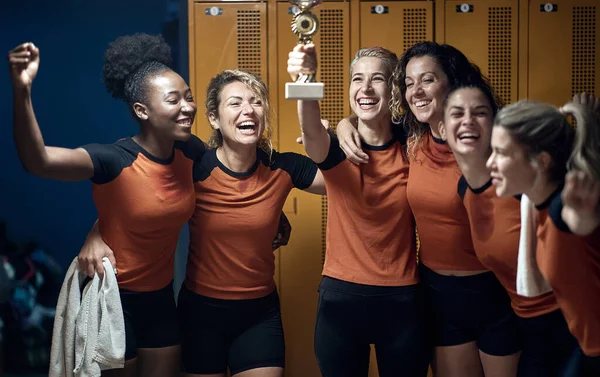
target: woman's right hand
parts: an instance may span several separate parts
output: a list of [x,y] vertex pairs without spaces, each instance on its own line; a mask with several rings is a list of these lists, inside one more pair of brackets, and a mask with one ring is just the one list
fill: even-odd
[[108,258],[116,274],[117,271],[116,260],[113,251],[103,240],[101,236],[96,222],[89,233],[83,246],[78,256],[79,267],[80,271],[86,272],[89,277],[93,278],[94,274],[98,273],[99,277],[103,279],[104,273],[104,266],[102,260],[105,256]]
[[39,50],[33,43],[27,42],[16,47],[8,53],[9,68],[12,82],[14,87],[19,89],[30,88],[34,79],[36,76],[38,71],[40,59]]
[[337,130],[337,136],[339,140],[340,147],[350,161],[358,165],[359,164],[367,163],[369,159],[368,155],[361,150],[361,140],[357,128],[353,125],[349,119],[345,118],[338,123]]
[[292,80],[296,81],[296,80],[300,74],[308,75],[312,75],[316,74],[317,68],[317,57],[314,43],[305,45],[299,44],[294,47],[293,51],[288,54],[288,65],[287,70]]

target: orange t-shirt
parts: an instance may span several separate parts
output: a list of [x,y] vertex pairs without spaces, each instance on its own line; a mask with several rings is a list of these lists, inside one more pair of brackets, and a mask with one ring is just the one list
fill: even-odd
[[358,166],[346,159],[340,147],[337,139],[332,137],[328,156],[319,166],[325,179],[328,199],[328,210],[326,240],[326,253],[323,275],[353,283],[380,286],[403,286],[418,283],[414,226],[414,222],[406,196],[406,183],[408,178],[409,166],[404,146],[394,139],[385,145],[376,147],[364,145],[365,151],[369,156],[369,163]]
[[114,252],[118,270],[117,280],[120,288],[135,291],[154,291],[165,287],[174,279],[174,258],[180,229],[192,215],[194,207],[194,190],[192,178],[193,163],[204,153],[205,147],[201,140],[193,136],[187,142],[175,142],[172,156],[168,159],[160,159],[151,155],[129,137],[108,145],[93,144],[82,146],[89,154],[94,164],[93,189],[93,198],[98,210],[98,224],[100,233],[104,241]]
[[462,174],[451,150],[445,142],[434,139],[430,132],[424,138],[422,146],[417,147],[415,155],[411,162],[407,191],[408,200],[415,218],[420,244],[419,261],[432,270],[476,271],[486,269],[477,258],[471,239],[469,219],[461,198],[458,194],[456,189],[458,181]]
[[536,317],[560,309],[552,291],[536,297],[525,297],[517,294],[516,287],[517,264],[521,224],[520,215],[520,199],[513,197],[502,198],[497,196],[491,180],[479,189],[471,189],[464,177],[460,178],[458,186],[458,193],[462,198],[470,220],[472,240],[477,256],[483,265],[495,274],[510,296],[513,309],[518,316],[525,318]]
[[271,243],[277,235],[281,213],[286,199],[292,188],[306,189],[312,185],[317,172],[316,164],[305,156],[294,153],[273,153],[271,159],[263,150],[257,150],[256,164],[246,173],[235,173],[218,160],[215,150],[209,150],[204,155],[200,163],[193,168],[196,194],[196,208],[189,223],[190,243],[185,284],[187,288],[198,294],[214,298],[231,300],[260,298],[269,295],[275,288],[274,276],[275,260]]
[[570,329],[571,333],[576,337],[585,355],[596,357],[600,355],[600,226],[589,236],[582,237],[571,233],[568,227],[564,222],[561,214],[563,206],[560,194],[561,190],[557,190],[546,202],[538,206],[537,220],[538,224],[537,235],[537,261],[542,273],[552,288]]

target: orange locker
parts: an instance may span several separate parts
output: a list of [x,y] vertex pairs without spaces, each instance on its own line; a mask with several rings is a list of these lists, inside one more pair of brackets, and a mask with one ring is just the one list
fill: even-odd
[[[317,288],[320,281],[325,248],[325,237],[327,206],[325,197],[305,193],[298,190],[293,190],[286,203],[285,211],[293,227],[292,235],[289,245],[280,249],[279,260],[279,285],[283,321],[286,339],[286,376],[294,377],[315,376],[320,375],[314,354],[314,330],[318,300]],[[334,125],[350,112],[347,97],[349,78],[348,68],[350,61],[349,14],[350,4],[343,2],[325,2],[312,11],[320,20],[320,28],[314,40],[318,50],[319,66],[317,80],[325,84],[325,97],[321,102],[322,118],[330,121]],[[303,147],[295,142],[300,133],[297,112],[297,102],[284,99],[284,86],[290,79],[287,73],[287,62],[288,54],[297,43],[297,37],[291,32],[290,25],[293,12],[292,6],[286,2],[277,2],[276,23],[277,27],[275,52],[277,61],[277,118],[279,130],[279,150],[305,153]]]
[[524,11],[528,13],[529,20],[526,31],[522,37],[527,39],[527,63],[522,74],[527,76],[527,98],[547,102],[559,106],[569,101],[574,93],[583,92],[600,94],[600,82],[597,78],[597,73],[600,66],[600,3],[596,0],[557,0],[549,1],[531,0]]
[[211,78],[223,70],[237,68],[251,72],[260,76],[266,80],[267,76],[267,52],[266,15],[267,7],[266,3],[236,3],[214,2],[195,3],[191,1],[189,11],[189,32],[190,84],[194,93],[199,109],[195,125],[194,133],[205,141],[210,133],[209,123],[204,115],[204,106],[206,90]]
[[518,61],[519,33],[518,17],[519,11],[519,0],[486,0],[470,1],[460,0],[458,1],[445,1],[445,8],[443,42],[454,46],[460,50],[473,62],[479,66],[484,74],[490,78],[491,82],[497,93],[507,104],[518,99],[518,74],[519,68]]
[[360,48],[376,46],[384,47],[400,55],[408,48],[417,42],[433,40],[433,3],[429,1],[361,1],[360,6]]

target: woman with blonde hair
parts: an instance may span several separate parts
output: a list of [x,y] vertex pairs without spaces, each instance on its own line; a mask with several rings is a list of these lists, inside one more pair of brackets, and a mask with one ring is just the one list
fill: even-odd
[[[319,287],[319,300],[315,332],[315,353],[323,377],[364,377],[368,375],[370,344],[375,346],[379,375],[383,377],[401,376],[414,377],[426,377],[429,357],[429,343],[425,328],[423,297],[417,273],[414,221],[406,196],[408,162],[404,137],[394,132],[390,119],[389,105],[391,88],[390,78],[397,62],[396,54],[381,47],[360,49],[352,61],[350,69],[351,82],[349,90],[350,104],[358,119],[358,131],[365,142],[365,148],[372,161],[369,165],[357,166],[346,159],[336,138],[330,136],[320,122],[320,109],[317,101],[298,101],[298,111],[302,134],[302,140],[309,157],[320,167],[326,182],[328,201],[326,254],[322,281]],[[318,68],[314,45],[297,46],[289,55],[288,71],[294,80],[298,74],[314,74]]]

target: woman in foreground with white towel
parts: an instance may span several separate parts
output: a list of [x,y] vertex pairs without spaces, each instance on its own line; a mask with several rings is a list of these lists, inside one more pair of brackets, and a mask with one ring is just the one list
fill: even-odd
[[472,240],[477,256],[484,266],[495,274],[510,296],[512,306],[516,314],[523,339],[523,346],[518,368],[518,377],[528,377],[541,376],[548,377],[569,376],[563,372],[572,359],[578,343],[570,332],[553,293],[548,290],[532,297],[525,297],[517,294],[517,261],[521,223],[519,198],[511,196],[501,198],[496,195],[486,163],[491,154],[490,143],[494,117],[498,111],[490,86],[485,81],[471,85],[458,87],[452,90],[444,102],[443,120],[439,126],[439,132],[452,150],[463,175],[459,181],[458,190],[467,211],[471,227]]
[[[567,321],[570,331],[578,341],[577,360],[573,359],[566,372],[573,376],[600,376],[600,303],[597,299],[600,295],[600,214],[598,207],[600,192],[600,129],[589,110],[578,104],[570,103],[558,109],[551,105],[527,101],[520,101],[501,109],[495,120],[491,139],[492,153],[487,163],[498,196],[507,197],[522,194],[535,205],[536,237],[537,246],[535,259],[543,276],[548,282]],[[584,95],[579,98],[581,103],[591,102],[598,110],[598,100]],[[568,122],[567,115],[573,116],[578,126],[574,129]]]

